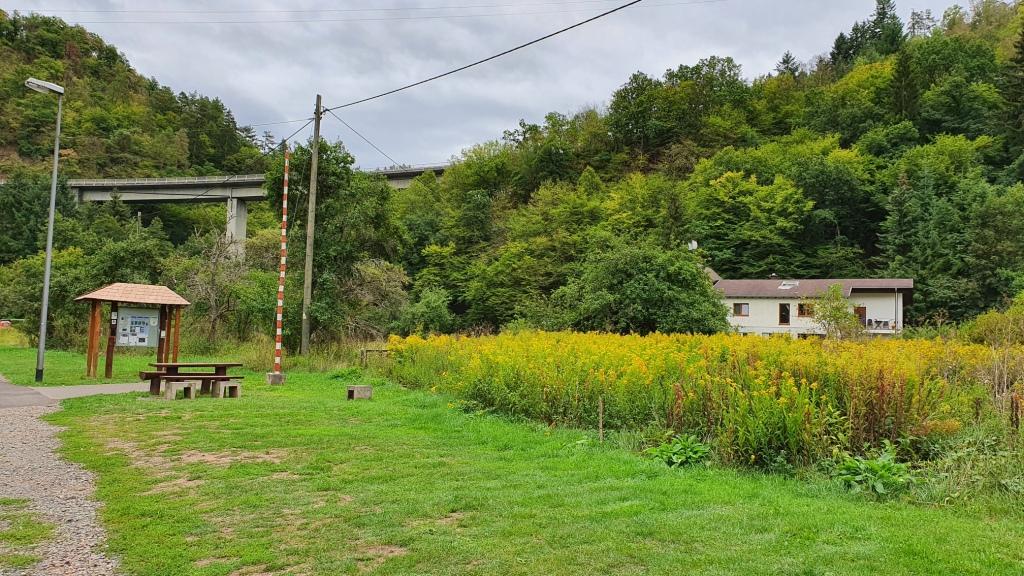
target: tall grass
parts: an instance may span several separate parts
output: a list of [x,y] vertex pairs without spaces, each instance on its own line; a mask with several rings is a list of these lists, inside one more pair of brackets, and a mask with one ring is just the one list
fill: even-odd
[[30,344],[29,338],[22,332],[15,328],[4,328],[0,330],[0,347],[17,348],[27,348]]
[[[995,370],[991,388],[986,380],[995,362],[1006,361],[989,348],[941,341],[883,340],[854,343],[735,336],[624,336],[597,334],[527,332],[477,338],[449,337],[391,339],[393,377],[407,385],[441,390],[501,412],[568,426],[597,427],[600,398],[604,404],[604,426],[611,429],[643,429],[655,426],[698,435],[713,443],[724,461],[765,466],[781,461],[796,465],[810,464],[841,451],[863,453],[887,440],[933,443],[957,434],[964,425],[988,419],[1007,429],[1009,420],[996,382],[1007,385],[1006,373]],[[1010,390],[1020,392],[1019,379],[1009,385]],[[1012,354],[1024,359],[1024,352],[1017,348]]]

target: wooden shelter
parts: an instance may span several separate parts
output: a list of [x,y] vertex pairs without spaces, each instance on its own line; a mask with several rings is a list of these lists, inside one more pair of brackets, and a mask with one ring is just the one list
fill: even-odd
[[[156,348],[157,362],[177,362],[180,340],[180,329],[182,310],[191,304],[166,286],[116,283],[78,297],[76,301],[91,303],[87,352],[87,377],[96,377],[98,367],[101,331],[103,322],[102,309],[104,303],[109,303],[109,316],[105,363],[105,378],[111,378],[113,374],[113,358],[119,335],[119,305],[128,305],[156,309],[158,313],[156,320],[156,327],[158,335]],[[126,334],[125,326],[121,326],[121,333]]]

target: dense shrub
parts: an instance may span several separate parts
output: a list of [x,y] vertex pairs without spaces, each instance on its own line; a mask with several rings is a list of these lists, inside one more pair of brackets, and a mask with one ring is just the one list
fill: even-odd
[[908,489],[913,482],[913,477],[908,464],[897,462],[896,451],[892,445],[888,443],[878,456],[872,458],[844,455],[837,464],[834,473],[834,477],[856,493],[864,492],[879,498],[886,498],[894,496]]
[[676,435],[662,444],[648,448],[645,453],[657,460],[663,462],[670,467],[683,467],[697,464],[705,460],[711,452],[711,448],[692,434]]

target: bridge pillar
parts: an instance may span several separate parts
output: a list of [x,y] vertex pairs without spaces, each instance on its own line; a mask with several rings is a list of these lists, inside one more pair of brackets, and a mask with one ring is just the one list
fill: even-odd
[[237,198],[229,198],[227,201],[227,218],[226,237],[231,246],[233,252],[240,257],[244,257],[245,244],[247,229],[248,212],[246,200]]

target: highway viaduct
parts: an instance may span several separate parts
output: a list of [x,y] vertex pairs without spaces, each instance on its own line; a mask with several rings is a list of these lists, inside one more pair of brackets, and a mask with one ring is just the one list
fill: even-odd
[[[108,202],[116,195],[124,202],[130,204],[155,203],[198,203],[227,202],[227,239],[241,251],[246,234],[248,215],[247,202],[266,199],[267,193],[263,186],[265,179],[263,174],[247,175],[122,179],[72,179],[68,181],[68,186],[76,202]],[[371,172],[384,176],[395,189],[407,189],[414,178],[430,170],[440,175],[447,166],[428,166],[426,167],[387,169]]]

